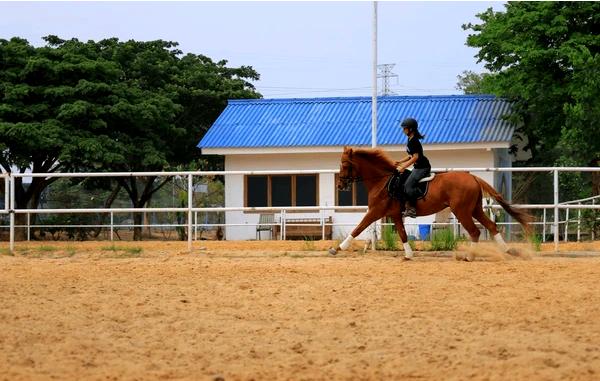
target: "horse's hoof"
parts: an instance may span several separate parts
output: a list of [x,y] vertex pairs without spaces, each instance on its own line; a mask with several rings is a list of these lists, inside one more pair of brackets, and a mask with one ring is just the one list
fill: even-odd
[[509,255],[514,256],[519,256],[519,252],[518,250],[513,248],[510,248],[506,251]]
[[412,257],[403,256],[403,261],[411,261],[412,259]]
[[338,254],[337,253],[337,250],[336,249],[332,247],[333,248],[329,248],[328,250],[329,254],[334,255]]

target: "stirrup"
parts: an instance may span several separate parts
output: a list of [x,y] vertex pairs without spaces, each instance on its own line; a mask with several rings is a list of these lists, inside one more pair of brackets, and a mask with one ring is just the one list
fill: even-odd
[[404,218],[405,217],[416,218],[416,208],[408,208],[404,210],[402,214]]

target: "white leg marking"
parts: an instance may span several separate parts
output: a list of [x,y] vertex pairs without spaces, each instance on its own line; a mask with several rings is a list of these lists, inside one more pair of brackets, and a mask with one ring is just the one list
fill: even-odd
[[349,235],[339,246],[341,250],[347,250],[350,246],[351,243],[354,238],[350,235]]
[[498,234],[494,235],[494,238],[496,242],[501,248],[504,252],[508,252],[509,248],[507,244],[505,242],[501,234],[500,233],[496,233]]
[[404,257],[408,259],[414,258],[413,257],[414,255],[412,249],[409,244],[408,242],[402,244],[405,252]]

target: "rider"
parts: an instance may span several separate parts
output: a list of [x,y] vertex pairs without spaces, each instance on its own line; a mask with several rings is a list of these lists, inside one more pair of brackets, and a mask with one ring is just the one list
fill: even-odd
[[419,140],[425,137],[418,132],[418,122],[413,118],[407,118],[402,121],[401,126],[405,135],[408,137],[407,148],[408,156],[397,162],[399,164],[396,169],[401,173],[408,167],[414,164],[414,168],[410,175],[405,182],[404,190],[407,197],[405,212],[402,214],[406,217],[416,217],[416,200],[423,195],[417,185],[419,180],[430,175],[431,166],[428,159],[424,156],[422,146]]

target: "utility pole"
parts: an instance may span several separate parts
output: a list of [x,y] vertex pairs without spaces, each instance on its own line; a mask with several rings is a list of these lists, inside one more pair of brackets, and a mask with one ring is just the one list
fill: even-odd
[[[377,97],[378,93],[377,88],[377,16],[377,1],[373,1],[372,40],[372,57],[373,61],[372,74],[372,137],[372,148],[377,147]],[[377,222],[372,223],[372,236],[371,234],[372,249],[376,251],[377,237]]]
[[375,148],[377,145],[377,97],[378,93],[377,88],[377,22],[377,1],[373,1],[373,6],[372,34],[372,58],[373,62],[372,71],[372,140],[372,148]]
[[382,89],[379,95],[386,96],[395,94],[390,87],[390,83],[389,78],[398,78],[398,75],[392,72],[393,67],[394,68],[395,64],[381,64],[376,66],[379,71],[378,75],[377,73],[377,78],[382,78]]

